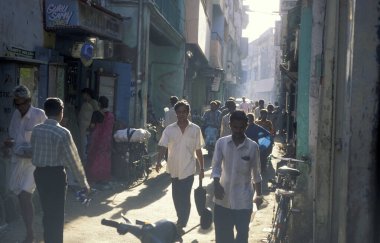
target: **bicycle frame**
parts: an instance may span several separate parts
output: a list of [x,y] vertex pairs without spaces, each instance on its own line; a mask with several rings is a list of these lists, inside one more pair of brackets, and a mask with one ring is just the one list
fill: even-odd
[[278,174],[276,180],[277,181],[272,181],[273,186],[272,188],[276,189],[276,200],[278,204],[276,212],[272,221],[272,230],[268,236],[268,243],[283,243],[288,242],[288,238],[287,233],[289,217],[292,211],[293,199],[295,192],[291,190],[295,187],[297,178],[300,174],[299,170],[295,169],[289,158],[288,165],[292,167],[284,166],[277,169]]

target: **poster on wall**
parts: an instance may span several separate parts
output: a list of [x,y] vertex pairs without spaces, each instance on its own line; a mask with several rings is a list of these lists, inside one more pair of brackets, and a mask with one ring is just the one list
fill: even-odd
[[103,96],[107,97],[109,101],[108,108],[110,111],[115,112],[115,104],[116,96],[115,89],[116,85],[117,77],[113,76],[105,76],[101,75],[103,76],[99,76],[99,97],[102,96]]

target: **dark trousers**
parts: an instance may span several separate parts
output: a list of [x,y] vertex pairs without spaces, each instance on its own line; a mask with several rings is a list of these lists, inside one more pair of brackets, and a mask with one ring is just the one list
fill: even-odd
[[[215,204],[214,211],[214,221],[215,229],[216,243],[248,243],[249,224],[251,219],[252,209],[247,209],[235,210],[226,208],[219,205]],[[236,227],[237,234],[236,235],[236,240],[234,237],[234,227]]]
[[64,215],[64,208],[67,186],[67,181],[65,169],[61,166],[56,167],[37,167],[34,173],[35,180],[37,189],[39,194],[41,205],[43,213],[43,217],[44,237],[45,243],[63,243]]
[[190,199],[192,186],[194,181],[194,175],[192,175],[184,179],[180,180],[177,178],[172,178],[172,196],[174,204],[178,219],[177,224],[182,227],[186,227],[189,217],[190,213],[191,205]]

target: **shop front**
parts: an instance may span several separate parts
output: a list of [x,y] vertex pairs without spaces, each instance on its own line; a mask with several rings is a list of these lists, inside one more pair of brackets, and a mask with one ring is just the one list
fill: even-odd
[[[49,63],[46,71],[48,78],[48,96],[57,96],[63,98],[66,104],[75,108],[75,112],[79,111],[82,102],[81,97],[81,90],[84,88],[90,88],[94,93],[94,98],[101,96],[106,96],[109,100],[110,110],[114,112],[116,118],[126,124],[128,124],[129,116],[129,101],[132,94],[131,89],[131,65],[114,56],[114,44],[122,45],[122,17],[100,6],[89,4],[85,1],[57,0],[47,0],[45,3],[45,30],[56,33],[55,50],[45,49],[44,59]],[[59,58],[53,58],[58,53]]]
[[0,57],[0,83],[1,81],[0,90],[0,141],[3,141],[8,135],[8,128],[14,109],[12,95],[12,91],[15,86],[21,84],[27,86],[31,92],[32,98],[32,105],[36,107],[41,106],[46,93],[43,86],[40,81],[40,72],[41,66],[46,66],[46,62],[35,59],[35,52],[14,47],[8,46],[5,56]]

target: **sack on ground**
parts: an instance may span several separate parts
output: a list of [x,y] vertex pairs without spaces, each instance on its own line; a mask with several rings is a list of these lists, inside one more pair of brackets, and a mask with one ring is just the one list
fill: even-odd
[[[148,140],[150,138],[151,134],[148,130],[143,129],[127,128],[128,129],[118,130],[116,131],[114,135],[113,135],[116,142],[144,142]],[[128,140],[128,134],[131,134],[132,132],[132,137],[131,135],[130,140]]]

